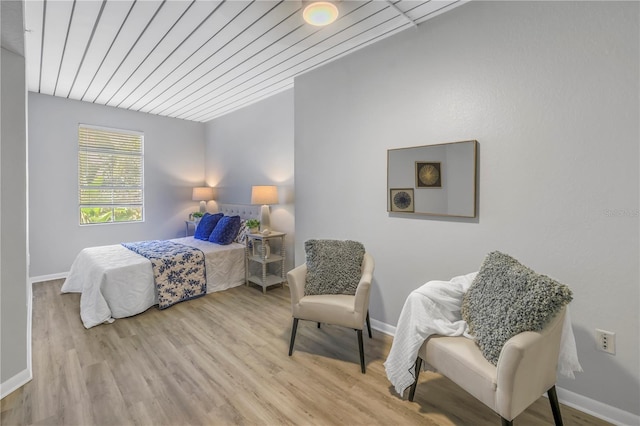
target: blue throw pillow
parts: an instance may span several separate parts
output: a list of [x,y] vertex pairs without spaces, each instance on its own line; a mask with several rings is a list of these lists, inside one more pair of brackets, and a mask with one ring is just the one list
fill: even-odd
[[239,216],[224,216],[219,220],[209,237],[209,241],[217,244],[226,245],[230,244],[236,237],[240,228],[241,220]]
[[223,213],[211,214],[205,213],[198,224],[194,233],[194,238],[201,240],[208,240],[211,233],[220,219],[224,216]]

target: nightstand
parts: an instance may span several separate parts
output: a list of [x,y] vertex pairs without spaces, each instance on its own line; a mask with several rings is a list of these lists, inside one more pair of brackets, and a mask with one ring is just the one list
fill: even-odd
[[[285,233],[277,232],[272,231],[269,235],[255,234],[248,234],[245,243],[245,280],[247,287],[251,282],[261,286],[263,290],[263,294],[266,294],[266,288],[273,285],[279,284],[284,285],[286,281],[286,276],[284,263],[285,257]],[[252,274],[250,270],[252,262],[259,264],[261,273],[257,274]]]
[[198,224],[199,223],[195,221],[185,220],[185,237],[186,237],[190,236],[189,232],[190,226],[192,226],[195,234],[195,230]]

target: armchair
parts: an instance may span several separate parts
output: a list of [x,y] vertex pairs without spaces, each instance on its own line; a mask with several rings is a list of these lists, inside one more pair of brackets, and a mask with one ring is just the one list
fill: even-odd
[[305,282],[308,265],[304,264],[290,271],[287,275],[291,297],[292,314],[293,319],[289,352],[289,356],[292,356],[299,319],[317,322],[319,329],[321,323],[337,325],[354,329],[357,333],[359,347],[361,370],[362,374],[366,373],[362,333],[366,321],[369,338],[372,337],[368,310],[370,294],[370,289],[374,268],[374,260],[370,254],[365,253],[362,262],[362,274],[355,295],[337,294],[311,295],[305,295]]
[[428,364],[500,415],[503,426],[511,426],[514,419],[546,391],[548,395],[556,426],[563,425],[555,388],[556,376],[564,318],[567,308],[563,308],[541,332],[523,332],[509,339],[502,349],[496,367],[485,359],[474,341],[463,337],[432,336],[425,341],[419,350],[415,365],[415,381],[410,389],[409,400],[413,401],[423,360]]

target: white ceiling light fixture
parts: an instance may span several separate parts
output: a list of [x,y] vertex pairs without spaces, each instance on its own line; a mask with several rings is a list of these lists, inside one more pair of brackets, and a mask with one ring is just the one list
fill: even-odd
[[334,22],[337,18],[339,14],[337,6],[330,2],[322,1],[314,2],[305,7],[303,11],[303,19],[308,23],[315,26],[325,26]]

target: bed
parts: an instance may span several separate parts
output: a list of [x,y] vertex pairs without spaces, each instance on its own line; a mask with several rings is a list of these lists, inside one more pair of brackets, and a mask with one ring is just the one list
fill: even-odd
[[[159,303],[151,261],[119,244],[82,249],[74,261],[69,274],[62,287],[62,293],[81,293],[80,304],[81,319],[87,329],[106,322],[110,323],[117,318],[124,318],[138,314]],[[206,274],[207,293],[222,291],[245,283],[244,245],[236,242],[226,245],[220,245],[188,237],[168,240],[195,248],[203,251]],[[259,217],[259,206],[225,205],[220,207],[220,211],[228,216],[238,215],[243,219]]]

